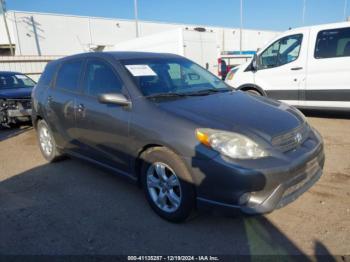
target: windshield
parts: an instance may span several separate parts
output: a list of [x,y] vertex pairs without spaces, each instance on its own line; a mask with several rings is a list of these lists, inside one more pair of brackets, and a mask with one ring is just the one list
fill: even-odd
[[34,87],[35,83],[34,81],[25,75],[21,74],[5,73],[7,74],[1,73],[0,74],[0,89],[6,89],[25,88],[30,88]]
[[123,60],[122,62],[134,80],[140,90],[144,96],[153,96],[159,94],[184,94],[182,95],[191,94],[202,93],[206,91],[215,92],[231,90],[224,82],[198,65],[186,59],[176,58],[158,58],[154,59],[141,59]]

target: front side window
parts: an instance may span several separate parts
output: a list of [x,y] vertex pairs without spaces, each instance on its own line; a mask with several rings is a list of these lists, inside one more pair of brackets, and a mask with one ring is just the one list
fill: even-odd
[[134,59],[121,61],[144,96],[149,96],[159,94],[169,93],[186,94],[207,91],[205,90],[218,91],[229,90],[229,87],[221,80],[203,68],[187,59],[177,58],[151,58],[147,59]]
[[317,36],[314,57],[317,59],[327,58],[342,57],[350,56],[350,28],[343,28],[339,29],[336,29],[320,31]]
[[123,86],[122,82],[110,66],[104,62],[99,60],[89,60],[87,64],[85,77],[84,84],[84,88],[85,94],[92,96],[98,96],[102,94],[113,93],[120,93]]
[[287,64],[294,61],[298,59],[302,42],[302,34],[297,34],[299,35],[294,35],[285,37],[275,42],[264,51],[259,57],[259,69],[271,68]]
[[58,72],[57,78],[56,81],[56,88],[61,89],[62,89],[74,92],[77,91],[79,83],[80,76],[83,62],[82,60],[74,60],[72,61],[68,61],[63,63]]

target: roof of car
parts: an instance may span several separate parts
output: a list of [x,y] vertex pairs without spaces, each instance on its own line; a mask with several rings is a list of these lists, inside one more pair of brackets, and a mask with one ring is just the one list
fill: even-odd
[[111,51],[109,52],[91,52],[78,54],[69,56],[56,60],[57,61],[64,60],[72,58],[96,57],[114,57],[112,58],[119,60],[130,59],[134,59],[155,58],[178,58],[182,56],[168,53],[161,53],[141,52],[129,52]]
[[0,71],[0,75],[6,75],[21,74],[21,75],[24,74],[19,72],[13,71]]
[[113,56],[117,59],[121,59],[119,60],[126,59],[133,59],[152,58],[168,58],[181,57],[179,56],[174,54],[166,53],[160,53],[142,52],[104,52]]

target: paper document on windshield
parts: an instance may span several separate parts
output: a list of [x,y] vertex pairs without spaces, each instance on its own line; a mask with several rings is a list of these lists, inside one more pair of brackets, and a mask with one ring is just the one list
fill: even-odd
[[147,65],[126,65],[126,67],[130,72],[132,75],[137,77],[142,76],[157,76],[157,74]]

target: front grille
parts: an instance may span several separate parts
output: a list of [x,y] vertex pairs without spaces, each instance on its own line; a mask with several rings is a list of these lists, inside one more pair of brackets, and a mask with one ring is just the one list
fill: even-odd
[[[299,175],[284,185],[287,186],[278,205],[278,208],[282,207],[295,200],[299,196],[309,189],[313,185],[316,183],[322,174],[322,170],[325,158],[323,153],[320,153],[317,157],[308,162],[307,164],[300,168],[294,171]],[[322,146],[320,151],[323,152]]]
[[23,109],[31,109],[31,100],[23,100],[18,102],[22,105]]
[[286,197],[291,194],[297,191],[306,185],[312,178],[320,169],[320,167],[319,160],[316,158],[307,163],[301,172],[305,177],[304,179],[303,179],[299,182],[293,185],[286,189],[283,195],[283,197]]
[[304,124],[298,127],[287,133],[277,136],[272,139],[272,145],[279,150],[283,152],[285,152],[293,149],[304,142],[308,137],[309,135],[310,129],[307,123],[304,123]]

